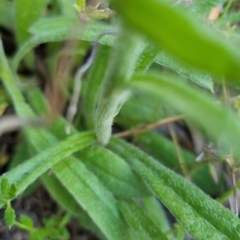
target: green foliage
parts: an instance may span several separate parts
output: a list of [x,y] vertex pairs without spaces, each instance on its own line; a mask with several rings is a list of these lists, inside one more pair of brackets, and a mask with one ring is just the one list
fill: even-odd
[[[17,50],[10,60],[6,50],[8,43],[4,37],[0,43],[0,65],[1,91],[0,108],[12,104],[16,114],[24,123],[8,171],[0,177],[0,207],[6,207],[4,219],[10,229],[13,225],[29,232],[29,239],[72,239],[66,227],[72,216],[83,226],[101,239],[119,240],[124,239],[185,239],[187,234],[198,240],[238,240],[240,236],[240,221],[233,213],[212,198],[219,197],[226,191],[225,170],[221,167],[229,155],[233,159],[232,174],[239,169],[240,146],[239,107],[240,55],[237,47],[239,43],[238,8],[231,0],[223,8],[224,13],[216,18],[216,23],[208,23],[207,18],[212,8],[225,2],[221,0],[194,1],[189,4],[160,0],[130,0],[126,2],[119,0],[112,0],[109,9],[106,2],[93,6],[87,6],[83,0],[77,2],[77,13],[72,5],[75,1],[18,0],[0,3],[0,27],[10,32],[16,38]],[[54,215],[42,221],[42,227],[34,228],[34,222],[27,216],[16,216],[10,201],[37,188],[37,183],[41,183],[53,198],[65,211],[64,215]],[[184,147],[174,134],[174,124],[168,122],[170,139],[162,134],[158,124],[166,118],[180,113],[193,142],[192,129],[200,134],[206,146],[210,141],[215,149],[206,149],[205,160],[196,163],[199,152]],[[77,115],[71,127],[71,135],[66,134],[67,121],[64,114],[52,102],[62,104],[65,109],[73,88],[72,82],[80,73],[85,73],[80,81],[82,86]],[[98,20],[114,10],[117,14],[105,21]],[[131,137],[124,141],[117,132],[122,130],[130,130],[124,133]],[[85,61],[89,64],[90,70],[78,69]],[[25,72],[31,72],[37,80],[34,84]],[[67,44],[75,46],[74,51],[64,48]],[[93,20],[84,21],[82,14],[86,14]],[[163,204],[175,219],[169,218]],[[37,64],[28,57],[36,57]],[[44,86],[44,92],[36,83]],[[227,192],[228,196],[236,190]],[[97,52],[91,56],[90,51]]]
[[45,0],[31,1],[31,2],[24,0],[17,0],[16,2],[15,0],[16,21],[17,25],[16,32],[17,37],[20,44],[27,40],[30,35],[28,31],[29,27],[38,19],[39,19],[45,10],[46,6],[49,1],[50,0]]
[[10,229],[13,225],[15,223],[15,219],[16,217],[14,209],[12,207],[10,202],[8,202],[6,206],[5,212],[4,215],[4,219],[5,223],[8,227]]
[[[238,80],[240,77],[238,69],[239,67],[239,56],[229,44],[221,38],[221,40],[214,35],[208,31],[198,22],[188,14],[176,8],[171,7],[167,2],[150,0],[147,5],[144,0],[139,1],[135,0],[128,1],[128,7],[126,7],[123,1],[118,0],[113,1],[119,11],[124,17],[127,22],[157,43],[159,47],[163,48],[175,56],[195,67],[208,70],[220,78],[223,74],[231,80]],[[166,21],[168,22],[168,26],[165,25]],[[172,40],[177,39],[177,43]],[[206,59],[206,50],[208,54]],[[162,32],[158,30],[162,28]],[[166,20],[171,19],[172,21]]]
[[[232,213],[202,193],[201,191],[173,172],[160,164],[156,163],[153,159],[134,147],[118,139],[112,139],[109,147],[127,161],[133,168],[149,185],[155,193],[161,200],[178,219],[192,235],[196,239],[235,239],[239,238],[240,232],[238,231],[240,224],[239,219]],[[218,221],[215,216],[221,217],[221,215],[224,215],[224,220]]]
[[32,219],[25,215],[21,215],[19,221],[20,223],[30,228],[33,228],[33,223]]
[[139,240],[140,239],[154,239],[161,238],[159,239],[167,240],[167,239],[166,235],[161,232],[159,228],[158,228],[147,214],[140,210],[140,209],[136,204],[131,201],[122,201],[124,200],[120,201],[120,209],[124,217],[132,228]]
[[0,204],[1,206],[6,204],[8,200],[9,200],[13,199],[16,195],[17,191],[17,188],[15,184],[11,184],[9,183],[9,179],[4,177],[2,178],[1,179],[1,191]]

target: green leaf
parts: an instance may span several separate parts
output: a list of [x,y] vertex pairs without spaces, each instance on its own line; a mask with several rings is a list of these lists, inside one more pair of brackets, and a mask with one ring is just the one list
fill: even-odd
[[[31,162],[27,162],[25,166],[15,168],[16,171],[12,170],[6,177],[12,182],[21,182],[18,185],[18,191],[24,190],[28,184],[44,173],[48,168],[53,166],[56,162],[60,160],[54,151],[59,149],[61,158],[69,156],[75,151],[80,150],[81,146],[84,147],[93,142],[93,136],[90,132],[90,138],[83,139],[83,146],[80,142],[77,148],[78,143],[74,139],[78,135],[74,135],[61,143],[64,144],[57,144],[57,139],[47,131],[42,129],[27,129],[26,133],[27,133],[30,141],[36,150],[42,152],[35,157],[33,157]],[[16,110],[19,115],[25,117],[34,116],[33,112],[25,102],[23,97],[14,81],[13,75],[9,67],[1,47],[0,50],[0,74],[13,101]],[[105,218],[103,212],[99,216],[97,212],[95,212],[95,208],[91,209],[92,205],[88,205],[89,198],[87,196],[83,198],[83,206],[87,205],[91,214],[89,214],[98,225],[103,226],[103,232],[107,235],[120,235],[118,232],[112,233],[108,228],[107,220],[111,218],[107,213],[105,221],[101,220]],[[67,176],[67,189],[70,189],[74,185],[71,183],[79,181],[71,181],[69,177],[74,176],[74,172],[75,168],[73,168],[60,178],[61,182]],[[111,226],[110,229],[113,228],[114,232],[119,224],[120,232],[122,233],[126,226],[120,222],[118,217],[114,216],[114,222],[116,222],[116,226]],[[81,198],[82,194],[77,190],[80,183],[73,188],[74,193],[77,192],[77,203],[82,205]],[[77,159],[69,157],[66,162],[68,167],[68,161],[72,161],[74,165],[77,161]],[[56,145],[47,152],[46,148],[54,144]],[[84,174],[84,178],[89,178],[89,172]],[[55,174],[58,175],[58,171],[55,170]],[[88,186],[86,190],[82,192],[88,192]],[[105,205],[105,201],[99,205]],[[50,151],[53,155],[49,156]],[[46,156],[45,162],[42,161]],[[98,188],[98,182],[95,187]],[[82,188],[86,188],[85,184]],[[73,142],[70,142],[72,138]],[[109,208],[106,205],[105,208]],[[118,237],[116,239],[122,239]],[[63,172],[61,168],[61,173]]]
[[240,220],[232,213],[217,202],[211,199],[196,187],[180,176],[163,166],[155,160],[138,149],[119,139],[112,139],[110,142],[109,148],[113,151],[118,154],[130,164],[133,168],[147,183],[164,204],[172,213],[184,227],[196,240],[209,239],[213,240],[217,239],[236,240],[240,238]]
[[11,184],[8,194],[8,198],[11,199],[15,198],[16,196],[17,190],[17,186],[15,184]]
[[131,169],[123,160],[113,153],[106,149],[96,145],[93,145],[85,149],[78,153],[79,158],[85,165],[88,169],[94,173],[111,192],[118,196],[126,198],[140,198],[148,196],[151,196],[151,192],[150,192],[145,184]]
[[166,232],[170,230],[170,224],[168,218],[164,209],[162,205],[158,199],[154,197],[148,197],[150,198],[146,198],[142,199],[143,204],[148,216],[151,216],[151,219],[155,224],[157,227],[158,225],[162,232]]
[[8,202],[5,210],[4,217],[5,224],[7,225],[9,229],[11,228],[15,221],[16,216],[15,213],[14,209],[12,207],[10,202]]
[[38,229],[30,233],[30,239],[28,240],[41,240],[45,239],[46,236],[47,238],[47,233],[45,229]]
[[84,114],[86,121],[85,119],[87,126],[91,129],[93,129],[95,125],[95,110],[97,105],[97,101],[99,98],[100,91],[99,91],[103,81],[105,73],[109,63],[109,58],[111,49],[109,46],[101,45],[98,50],[97,54],[92,67],[91,67],[86,80],[86,86],[83,93],[84,95]]
[[[134,129],[134,128],[158,121],[165,118],[163,111],[164,107],[164,102],[160,99],[158,95],[153,94],[142,89],[142,91],[137,91],[124,105],[115,120],[116,123],[126,129]],[[163,136],[158,131],[158,127],[150,131],[134,135],[134,143],[141,147],[146,152],[168,167],[181,174],[182,170],[178,158],[174,144],[172,141]],[[221,177],[217,185],[209,173],[209,168],[204,164],[200,163],[196,164],[196,157],[187,150],[182,148],[181,153],[186,167],[190,175],[188,175],[195,184],[207,193],[214,196],[221,194],[225,185]]]
[[167,240],[166,236],[155,224],[145,212],[131,200],[127,201],[121,200],[119,200],[120,208],[122,213],[124,217],[132,228],[134,232],[137,236],[139,240],[149,240],[156,239]]
[[146,72],[154,61],[159,64],[167,68],[169,68],[199,85],[212,91],[213,93],[213,84],[212,79],[210,75],[201,71],[199,71],[175,59],[168,54],[164,52],[159,53],[159,51],[157,47],[151,42],[150,41],[141,54],[138,61],[135,71],[137,74],[144,73]]
[[[152,131],[153,132],[146,132],[138,135],[135,138],[136,143],[140,145],[142,149],[156,159],[169,168],[173,169],[176,173],[183,174],[177,155],[173,142],[168,139],[160,134],[156,132]],[[196,163],[196,158],[194,155],[182,148],[181,151],[185,166],[189,174],[192,175],[184,176],[189,178],[199,187],[206,193],[212,195],[217,195],[221,194],[224,188],[224,183],[220,177],[218,184],[214,182],[211,175],[210,175],[208,166],[203,164],[201,165]]]
[[58,162],[63,159],[69,156],[75,152],[87,146],[92,143],[94,138],[92,133],[83,133],[74,135],[61,142],[54,146],[49,148],[32,158],[19,165],[15,168],[8,172],[3,175],[0,179],[4,177],[8,179],[11,184],[16,184],[17,188],[16,196],[20,194],[32,183],[40,176]]
[[10,188],[10,184],[8,179],[4,177],[3,177],[1,181],[1,191],[3,196],[8,196],[8,195]]
[[45,174],[41,176],[41,180],[49,193],[58,204],[69,213],[70,213],[77,218],[81,225],[83,227],[89,230],[97,235],[100,239],[104,239],[104,235],[103,234],[90,217],[86,211],[82,209],[74,198],[54,175],[50,175],[45,173]]
[[78,203],[87,211],[90,216],[106,236],[108,239],[112,239],[116,240],[121,239],[131,239],[130,231],[121,217],[119,213],[116,201],[109,191],[105,188],[92,172],[88,171],[82,162],[76,159],[72,158],[67,159],[62,161],[53,167],[54,172],[56,176],[61,182]]
[[[104,32],[113,32],[117,30],[108,25],[93,21],[86,25],[82,25],[77,21],[73,18],[61,17],[57,17],[49,19],[43,19],[39,21],[32,26],[30,31],[35,35],[24,43],[19,50],[13,60],[13,68],[16,70],[22,58],[32,49],[36,46],[42,43],[49,42],[63,41],[70,39],[77,39],[87,41],[96,41],[100,35]],[[112,44],[113,36],[107,35],[98,40],[101,44]]]
[[[145,76],[136,76],[130,83],[131,86],[138,89],[140,88],[155,94],[179,111],[186,114],[192,120],[204,129],[209,137],[216,141],[221,147],[224,153],[227,154],[231,148],[236,156],[240,156],[240,154],[238,142],[240,142],[240,130],[239,121],[234,113],[215,103],[215,99],[211,98],[204,94],[172,78],[164,76],[160,77],[152,75]],[[232,139],[236,139],[233,142]]]
[[[43,180],[46,186],[51,192],[51,194],[57,198],[70,212],[74,212],[82,224],[83,222],[85,227],[89,228],[103,238],[102,233],[103,233],[107,236],[115,235],[112,239],[119,239],[119,232],[123,231],[126,227],[121,218],[115,216],[105,205],[114,206],[115,204],[115,200],[109,192],[96,177],[93,173],[86,169],[86,167],[76,157],[69,157],[64,163],[58,164],[53,168],[54,174],[58,178],[57,182],[52,179],[49,180],[49,176],[44,175]],[[61,139],[63,137],[60,129],[67,123],[62,119],[57,119],[62,123],[57,123],[58,127],[50,128],[57,137]],[[34,96],[38,95],[37,99],[41,101],[41,94],[37,91],[32,91],[33,95],[31,101],[35,99]],[[116,225],[107,227],[109,219],[112,219],[115,224]],[[98,227],[96,230],[96,227],[91,221],[88,216],[92,217],[91,218]],[[96,211],[95,206],[99,206],[97,208],[102,208],[102,210]],[[130,233],[126,233],[127,239],[131,239],[129,236]],[[84,212],[78,209],[84,208]],[[114,212],[119,212],[116,208]],[[99,233],[99,229],[103,232]],[[72,184],[76,182],[79,184]],[[40,104],[43,109],[45,108]],[[61,200],[58,199],[62,196]],[[75,210],[74,207],[78,207]],[[116,233],[112,233],[113,230]]]
[[109,62],[109,66],[107,69],[100,91],[96,113],[95,117],[96,119],[96,126],[95,124],[97,139],[102,145],[106,145],[110,139],[112,126],[114,117],[117,115],[120,109],[123,104],[130,96],[130,92],[127,90],[118,89],[121,85],[123,83],[129,80],[134,72],[136,62],[142,50],[143,46],[143,42],[141,38],[134,32],[128,31],[130,30],[123,25],[116,42],[115,48],[112,49],[112,53]]
[[17,0],[15,1],[16,21],[16,32],[18,41],[20,44],[24,42],[28,39],[30,35],[28,31],[29,31],[29,28],[32,24],[34,22],[42,15],[46,6],[49,1],[50,0],[34,0],[30,1],[26,0]]
[[187,78],[199,85],[213,92],[213,82],[211,77],[208,73],[201,71],[199,71],[175,59],[169,55],[163,52],[161,53],[160,53],[156,59],[156,62],[162,65],[175,71],[186,78]]
[[219,77],[224,76],[230,80],[240,80],[240,73],[238,70],[240,67],[240,58],[237,49],[233,49],[231,45],[215,32],[215,34],[213,34],[204,27],[194,16],[190,16],[185,9],[185,12],[180,8],[172,7],[171,4],[166,1],[162,1],[148,0],[147,5],[145,0],[129,0],[127,5],[122,0],[114,0],[113,3],[126,22],[126,23],[135,28],[155,42],[160,48],[166,51],[192,66],[204,70],[206,70]]
[[20,220],[19,218],[20,223],[21,223],[29,228],[33,228],[34,224],[33,226],[33,220],[29,217],[25,215],[20,215]]
[[[111,239],[118,239],[120,234],[118,233],[124,231],[122,230],[127,228],[120,217],[116,217],[114,213],[119,212],[116,208],[112,214],[106,205],[112,206],[112,210],[114,209],[115,201],[113,197],[96,177],[93,173],[86,169],[86,168],[76,157],[69,157],[66,161],[62,162],[53,168],[54,174],[58,179],[57,183],[45,175],[43,179],[46,186],[51,192],[67,209],[68,210],[77,214],[77,218],[83,223],[85,227],[89,228],[103,238],[102,235],[103,232],[106,236],[116,236]],[[58,138],[62,138],[61,130],[59,131],[67,122],[62,119],[58,119],[58,127],[50,128]],[[41,95],[38,91],[34,91],[34,96],[38,95],[37,99],[41,100]],[[109,218],[115,223],[114,226],[108,226]],[[98,227],[96,230],[96,227],[89,219],[88,214]],[[130,233],[126,232],[127,239],[131,239],[129,236]],[[100,209],[102,209],[96,212],[95,206]],[[84,212],[78,209],[84,208]],[[44,108],[41,103],[41,108]],[[72,184],[77,182],[79,184]],[[101,234],[98,229],[102,231]],[[58,199],[62,196],[61,200]],[[35,98],[31,98],[32,101]],[[75,210],[74,207],[78,207]],[[68,193],[65,192],[67,189]]]
[[139,57],[137,64],[136,63],[135,73],[145,73],[149,68],[156,58],[158,54],[159,51],[155,45],[151,42],[146,45],[146,46]]

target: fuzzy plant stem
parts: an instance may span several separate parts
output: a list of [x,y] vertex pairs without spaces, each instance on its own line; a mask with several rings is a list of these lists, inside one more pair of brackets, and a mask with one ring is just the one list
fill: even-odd
[[109,60],[109,65],[101,87],[98,102],[95,118],[95,127],[98,140],[100,144],[105,145],[107,144],[111,136],[111,131],[113,122],[115,117],[119,111],[122,105],[130,96],[130,90],[121,88],[123,84],[130,79],[134,71],[139,56],[142,50],[143,44],[142,40],[139,36],[129,29],[123,26],[116,41]]

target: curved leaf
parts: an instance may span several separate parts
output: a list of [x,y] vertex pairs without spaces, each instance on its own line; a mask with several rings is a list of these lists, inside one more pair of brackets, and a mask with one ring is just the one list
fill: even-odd
[[100,92],[99,90],[102,84],[106,70],[108,66],[109,62],[109,57],[111,49],[109,46],[101,45],[98,50],[95,60],[92,67],[91,67],[87,77],[86,86],[84,90],[84,113],[86,123],[89,128],[93,129],[95,125],[95,110],[97,105],[97,101],[99,97]]
[[87,170],[83,163],[74,158],[70,158],[55,165],[53,169],[55,174],[60,181],[74,198],[87,212],[93,220],[107,237],[109,239],[119,240],[124,239],[132,239],[130,229],[128,229],[125,223],[118,212],[118,208],[116,202],[114,198],[111,194],[91,172]]
[[105,237],[101,231],[97,227],[93,222],[93,221],[90,217],[87,212],[83,210],[72,196],[54,175],[50,175],[46,173],[45,174],[41,176],[41,181],[43,182],[44,186],[48,191],[49,193],[53,198],[61,207],[74,216],[78,219],[81,225],[82,226],[87,229],[96,234],[100,239],[104,239]]
[[150,198],[146,198],[142,199],[142,200],[144,207],[144,208],[149,216],[151,216],[152,221],[164,232],[166,232],[170,230],[170,225],[169,220],[167,217],[166,211],[165,210],[160,202],[157,198],[153,197],[148,197]]
[[143,89],[152,92],[164,100],[179,111],[184,113],[205,130],[208,135],[221,145],[222,149],[226,150],[225,155],[232,149],[235,156],[240,156],[239,146],[240,138],[240,125],[236,115],[221,106],[214,103],[215,100],[200,92],[172,78],[164,76],[160,77],[152,75],[147,75],[143,76],[137,76],[128,84],[131,86],[138,89]]
[[114,5],[127,23],[147,36],[162,48],[178,58],[184,61],[190,65],[200,69],[204,69],[219,77],[223,75],[230,80],[240,80],[240,73],[238,70],[240,67],[240,58],[237,49],[232,49],[231,46],[215,33],[215,35],[206,30],[192,15],[192,17],[180,9],[172,6],[166,1],[161,1],[149,0],[146,4],[146,0],[129,0],[126,5],[124,1],[118,0],[113,0]]
[[160,164],[154,159],[150,157],[138,149],[119,139],[112,139],[110,142],[109,148],[113,151],[118,154],[130,164],[133,168],[149,185],[164,204],[189,232],[196,240],[210,239],[213,240],[237,240],[240,236],[240,220],[232,213],[217,202],[211,199],[200,190],[186,180]]
[[95,116],[96,120],[96,124],[95,124],[97,139],[102,145],[106,145],[110,139],[113,121],[115,116],[116,116],[124,102],[129,98],[130,94],[129,90],[124,90],[118,89],[122,84],[130,79],[134,73],[135,65],[142,50],[144,44],[142,40],[138,34],[131,32],[127,27],[123,26],[116,40],[115,48],[112,49],[112,53],[109,60],[109,66],[107,70],[101,87]]
[[[17,69],[19,63],[26,53],[27,53],[33,48],[38,45],[42,43],[48,42],[61,41],[72,39],[77,39],[87,41],[97,41],[99,36],[99,35],[105,32],[114,32],[117,30],[112,27],[105,24],[93,21],[86,25],[82,25],[73,18],[61,17],[58,17],[50,19],[45,19],[41,20],[31,27],[31,32],[34,33],[34,36],[24,43],[17,53],[13,60],[13,68]],[[112,44],[113,36],[107,35],[98,40],[101,43],[104,44]]]
[[15,168],[8,172],[2,175],[0,179],[5,178],[12,184],[16,184],[17,188],[16,196],[20,194],[32,183],[40,176],[58,162],[64,158],[69,156],[80,149],[85,147],[91,144],[94,140],[93,134],[84,133],[82,134],[74,135],[52,147],[40,153],[34,157],[23,163],[19,165]]
[[164,66],[171,69],[175,71],[181,75],[189,79],[199,85],[213,92],[213,82],[211,76],[207,73],[203,71],[199,71],[175,59],[167,54],[163,52],[161,53],[160,53],[156,59],[156,62],[163,66]]
[[131,200],[128,201],[124,200],[119,200],[120,208],[121,211],[124,217],[132,228],[134,232],[138,237],[139,240],[151,240],[156,239],[167,240],[167,238],[165,234],[159,229],[147,214],[146,212],[145,212]]

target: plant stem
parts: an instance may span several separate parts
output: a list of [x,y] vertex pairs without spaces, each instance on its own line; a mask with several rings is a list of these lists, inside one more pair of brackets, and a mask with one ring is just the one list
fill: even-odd
[[17,221],[15,221],[14,225],[19,228],[25,230],[29,232],[33,232],[34,230],[34,229],[27,226]]
[[224,9],[223,13],[221,17],[222,18],[224,18],[228,11],[233,1],[234,0],[228,0],[228,1],[225,8]]
[[123,89],[122,86],[125,82],[129,80],[133,73],[139,56],[142,49],[142,39],[135,33],[131,31],[124,25],[116,41],[116,45],[113,49],[108,68],[99,93],[98,104],[95,116],[95,125],[97,137],[98,141],[103,145],[107,144],[111,136],[111,130],[114,118],[119,111],[122,105],[129,97],[131,93],[128,89]]

